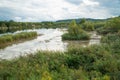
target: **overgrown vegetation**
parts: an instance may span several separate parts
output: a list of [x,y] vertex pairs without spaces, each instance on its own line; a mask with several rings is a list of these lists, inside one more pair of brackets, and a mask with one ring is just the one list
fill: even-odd
[[[4,60],[0,61],[0,79],[16,80],[21,80],[19,79],[26,80],[64,80],[62,79],[67,80],[119,80],[120,78],[120,55],[120,50],[114,47],[119,45],[115,43],[112,41],[116,40],[116,38],[112,38],[106,42],[106,38],[109,36],[105,36],[102,41],[103,43],[100,45],[96,45],[84,48],[82,47],[74,46],[69,48],[68,51],[64,52],[65,53],[59,52],[42,52],[40,51],[33,55],[32,54],[25,57],[20,57],[19,59],[15,59],[10,61]],[[109,44],[107,43],[109,42],[113,42],[114,43]],[[114,34],[114,35],[118,36],[115,34]],[[112,46],[109,46],[110,45]]]
[[59,22],[16,22],[12,20],[8,21],[0,21],[0,33],[10,32],[14,32],[19,30],[32,29],[45,28],[66,28],[68,24],[69,23]]
[[88,32],[86,32],[80,27],[76,24],[75,20],[73,20],[70,24],[68,29],[68,33],[63,34],[62,37],[63,40],[88,40],[89,39],[89,35],[86,33]]
[[106,34],[111,33],[115,33],[119,31],[120,31],[120,17],[114,17],[116,18],[112,18],[107,21],[106,22],[104,26],[104,27],[99,28],[98,31],[100,34]]
[[1,36],[0,37],[0,48],[3,48],[11,44],[21,42],[22,41],[31,39],[37,37],[37,32],[20,32],[22,33],[18,33],[11,35],[13,34],[9,34]]
[[[49,22],[16,22],[12,20],[8,21],[0,21],[0,33],[13,32],[20,30],[31,29],[46,28],[67,28],[69,24],[72,20],[68,21],[70,20],[66,21],[68,20],[64,21],[63,19],[63,21]],[[96,19],[86,19],[84,18],[79,20],[75,19],[77,20],[75,20],[77,25],[79,26],[79,24],[81,28],[82,26],[82,29],[89,31],[91,31],[97,28],[99,28],[104,25],[104,24],[106,20],[102,19],[104,20]]]
[[[95,21],[94,26],[96,23],[95,30],[97,29],[99,33],[104,34],[101,40],[101,45],[97,45],[89,46],[85,48],[79,46],[75,46],[69,47],[67,51],[65,52],[58,52],[38,51],[37,53],[26,56],[11,60],[1,60],[0,63],[0,80],[120,80],[120,34],[119,30],[120,31],[119,27],[120,27],[119,23],[120,19],[118,18],[114,18],[116,19],[111,19],[106,21],[106,23],[104,22],[96,22]],[[80,23],[81,25],[79,26],[80,28],[78,28],[78,26],[77,27],[74,21],[71,24],[70,28],[68,30],[69,34],[73,35],[78,36],[79,32],[80,31],[85,32],[81,29],[83,23],[87,24],[84,21]],[[70,39],[72,40],[76,39],[74,38]],[[68,34],[67,32],[65,35]],[[102,26],[102,27],[100,26],[101,24]],[[7,38],[10,39],[10,38],[11,37]],[[108,22],[111,21],[110,23]]]

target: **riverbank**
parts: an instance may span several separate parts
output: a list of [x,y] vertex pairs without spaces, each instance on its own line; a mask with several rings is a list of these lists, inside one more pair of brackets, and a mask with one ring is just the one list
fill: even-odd
[[[26,41],[22,43],[14,44],[5,48],[0,50],[0,59],[11,59],[18,58],[20,56],[24,56],[28,54],[37,52],[39,50],[44,51],[48,50],[46,51],[60,51],[62,52],[66,50],[66,47],[67,43],[63,42],[62,41],[61,36],[64,32],[64,29],[62,32],[61,29],[36,29],[36,30],[32,30],[34,31],[36,31],[38,35],[42,34],[41,36],[37,36],[37,38],[32,40]],[[31,31],[33,31],[31,30],[29,30]]]
[[[118,57],[118,55],[117,53],[115,57],[109,50],[106,50],[106,46],[102,45],[97,45],[93,46],[90,46],[85,48],[81,47],[74,47],[74,46],[68,49],[69,50],[63,53],[64,52],[39,51],[33,54],[29,54],[29,55],[22,57],[22,56],[16,59],[10,60],[11,61],[4,60],[0,61],[0,79],[6,80],[4,79],[15,80],[20,80],[18,79],[25,80],[47,80],[56,80],[58,79],[63,80],[61,79],[70,80],[76,80],[78,79],[83,80],[87,80],[91,79],[92,80],[96,79],[101,80],[110,80],[110,78],[113,80],[113,78],[117,78],[119,74],[117,74],[119,70],[119,64],[118,60],[120,60],[120,59],[116,58]],[[114,74],[116,75],[111,75]],[[109,49],[111,49],[110,47]],[[113,65],[114,63],[114,67]],[[113,73],[114,72],[116,73]]]
[[[84,47],[76,46],[68,47],[66,51],[62,52],[58,51],[52,51],[46,50],[48,51],[42,51],[32,52],[32,49],[26,56],[22,56],[21,54],[14,53],[10,52],[10,51],[6,54],[2,55],[1,59],[3,57],[5,58],[0,60],[0,79],[6,80],[4,79],[15,80],[21,79],[24,80],[33,80],[31,79],[40,80],[58,80],[56,79],[75,80],[79,79],[82,80],[96,80],[94,79],[101,80],[119,80],[119,73],[120,65],[119,67],[120,61],[119,49],[120,47],[119,43],[120,43],[119,38],[120,34],[118,33],[116,34],[109,34],[103,37],[102,38],[101,45],[91,45]],[[55,30],[51,29],[50,31],[48,29],[46,33],[45,30],[40,31],[45,33],[45,34],[37,39],[37,42],[34,39],[33,43],[34,43],[36,47],[38,45],[35,43],[42,41],[48,40],[46,43],[46,44],[50,42],[50,43],[62,41],[61,40],[60,36],[64,33],[61,32],[60,33],[58,29]],[[99,38],[101,38],[95,35],[98,35],[94,33],[91,37],[93,39],[95,39],[95,37]],[[25,47],[20,46],[18,47],[19,49],[22,47],[22,51],[27,45],[29,49],[29,46],[27,44]],[[18,58],[14,58],[16,54],[18,55],[16,57],[21,56]],[[48,35],[47,36],[48,33],[49,32],[54,32]],[[55,46],[52,43],[50,47]],[[10,60],[5,60],[7,59],[12,59]],[[18,50],[15,47],[16,51]],[[28,44],[30,43],[32,42],[28,42]]]
[[[0,51],[0,58],[3,59],[12,59],[16,58],[20,56],[24,56],[31,53],[34,53],[40,50],[43,51],[58,51],[63,52],[67,50],[67,48],[70,44],[79,46],[84,47],[85,47],[95,44],[100,44],[100,39],[95,39],[97,40],[92,39],[83,41],[79,40],[81,41],[62,41],[61,35],[65,33],[66,32],[66,28],[64,31],[64,29],[60,30],[62,29],[37,29],[39,30],[34,30],[32,31],[36,31],[38,35],[42,34],[44,35],[38,36],[37,37],[37,38],[33,40],[22,42],[23,43],[14,44],[5,48],[1,50]],[[92,36],[93,35],[97,35],[94,37],[100,36],[95,32],[90,32],[92,33],[88,33]],[[96,43],[93,42],[95,41]]]
[[98,35],[96,31],[89,31],[91,32],[86,32],[90,35],[90,39],[88,40],[65,40],[64,42],[68,43],[68,46],[73,46],[73,45],[81,47],[85,47],[93,45],[100,45],[101,35]]
[[22,32],[20,33],[13,34],[9,34],[1,36],[0,37],[0,49],[2,49],[13,44],[21,43],[22,42],[33,39],[33,38],[37,37],[37,33],[35,32]]

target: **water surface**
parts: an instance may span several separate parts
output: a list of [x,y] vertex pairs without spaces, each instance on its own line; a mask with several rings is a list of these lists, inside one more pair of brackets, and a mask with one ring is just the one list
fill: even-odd
[[66,32],[66,28],[64,31],[64,29],[60,30],[62,29],[36,29],[34,30],[30,30],[18,31],[12,34],[20,33],[18,32],[24,32],[35,31],[37,32],[39,36],[36,39],[28,41],[22,43],[14,44],[11,46],[6,47],[5,49],[1,49],[0,52],[0,59],[12,59],[20,56],[24,56],[24,55],[33,53],[39,50],[57,51],[65,51],[67,49],[67,45],[69,44],[80,45],[84,47],[91,45],[98,44],[100,44],[100,40],[101,36],[99,34],[98,36],[96,32],[92,32],[88,34],[91,34],[91,39],[87,41],[62,41],[61,35],[65,33]]
[[[39,29],[37,30],[24,30],[27,31],[35,31],[39,34],[38,35],[42,34],[42,35],[37,37],[36,39],[28,41],[22,43],[14,44],[11,46],[9,46],[2,50],[0,50],[0,59],[9,59],[14,58],[20,56],[27,55],[25,54],[30,54],[37,51],[37,50],[41,50],[56,51],[63,51],[67,48],[66,47],[67,44],[63,42],[62,41],[61,36],[63,33],[64,32],[59,29]],[[17,33],[22,32],[20,31],[16,32],[14,33]]]

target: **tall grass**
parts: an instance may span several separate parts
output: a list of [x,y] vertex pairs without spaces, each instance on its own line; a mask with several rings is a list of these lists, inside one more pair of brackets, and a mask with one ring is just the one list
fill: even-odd
[[64,52],[53,52],[43,51],[39,51],[33,55],[33,54],[9,61],[5,60],[0,61],[0,79],[3,80],[7,79],[8,80],[119,80],[120,62],[120,56],[119,54],[115,54],[111,51],[112,49],[113,48],[108,46],[110,45],[101,44],[103,45],[96,45],[84,48],[75,46],[71,47],[68,48],[68,51]]
[[9,60],[1,60],[0,63],[0,80],[119,80],[120,78],[120,40],[119,33],[114,33],[116,34],[109,34],[103,37],[101,41],[101,45],[97,45],[89,46],[85,48],[77,46],[75,46],[69,47],[67,51],[65,52],[55,52],[41,51],[36,52],[38,53],[30,54],[27,56],[22,57],[22,56],[16,59],[8,61]]
[[89,40],[90,36],[86,33],[83,33],[75,35],[71,35],[68,33],[66,33],[62,35],[62,40]]
[[81,27],[79,27],[76,23],[74,19],[70,24],[68,29],[68,33],[63,34],[62,37],[63,40],[88,40],[90,38],[88,34],[87,35],[87,31],[86,33]]
[[118,32],[119,33],[109,34],[105,35],[107,36],[102,37],[101,42],[105,44],[108,44],[110,48],[111,46],[112,50],[110,50],[114,53],[120,53],[120,33]]
[[18,33],[13,35],[8,35],[10,34],[6,35],[0,36],[0,48],[2,48],[10,44],[24,40],[26,40],[34,38],[37,36],[37,32],[20,32],[22,33]]

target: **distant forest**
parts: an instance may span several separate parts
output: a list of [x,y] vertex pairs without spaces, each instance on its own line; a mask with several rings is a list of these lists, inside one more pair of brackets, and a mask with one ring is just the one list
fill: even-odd
[[[84,19],[85,21],[85,23],[83,24],[81,25],[87,26],[94,26],[95,29],[100,27],[104,26],[106,22],[111,20],[115,18],[102,19],[94,19],[86,18],[88,19],[82,18],[80,19],[72,19],[64,20],[60,20],[53,22],[45,21],[47,22],[16,22],[12,20],[8,21],[0,21],[0,33],[13,32],[17,31],[18,30],[32,29],[47,28],[67,28],[69,23],[73,20],[75,20],[78,25],[80,25],[82,24],[81,23]],[[117,18],[119,18],[120,16],[118,17],[114,17]]]

